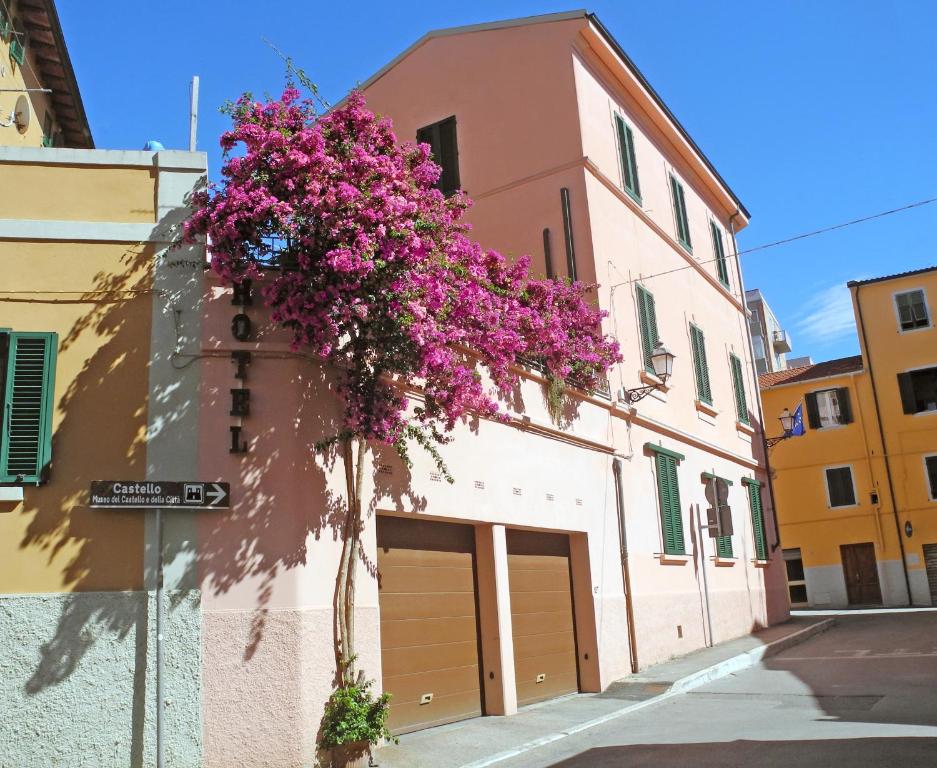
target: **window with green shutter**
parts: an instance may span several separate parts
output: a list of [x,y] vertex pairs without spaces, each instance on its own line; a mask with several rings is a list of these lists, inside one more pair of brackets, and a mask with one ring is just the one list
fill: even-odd
[[654,373],[651,357],[654,348],[659,340],[656,316],[655,302],[653,295],[640,285],[636,285],[636,296],[643,357],[645,369],[650,373]]
[[621,116],[616,114],[615,118],[622,172],[623,186],[637,202],[641,203],[641,195],[636,160],[633,131],[625,122]]
[[930,327],[930,322],[924,290],[917,289],[894,295],[898,314],[900,329],[904,331]]
[[767,550],[764,520],[764,516],[761,493],[761,486],[758,481],[750,478],[743,478],[743,482],[748,486],[749,500],[752,519],[752,525],[755,547],[755,555],[757,560],[767,560]]
[[18,332],[0,332],[2,348],[0,355],[0,391],[2,395],[2,430],[0,434],[0,483],[13,484],[38,484],[44,482],[47,468],[51,460],[52,413],[57,342],[57,333]]
[[741,360],[736,355],[732,354],[730,356],[736,407],[738,421],[743,424],[749,425],[750,421],[745,390],[743,372]]
[[703,333],[699,328],[691,324],[690,328],[698,397],[700,401],[708,405],[712,405],[712,395],[705,346],[705,341]]
[[417,142],[429,144],[431,148],[431,158],[441,169],[441,173],[436,185],[446,196],[451,195],[460,188],[460,182],[456,120],[454,115],[436,123],[417,129]]
[[717,276],[721,283],[727,288],[729,288],[729,276],[728,267],[725,255],[722,232],[715,222],[710,221]]
[[692,250],[692,246],[689,228],[686,206],[684,187],[671,173],[670,178],[671,188],[677,232],[678,239],[688,250]]
[[682,455],[648,442],[644,448],[654,451],[663,538],[664,553],[668,554],[685,555],[685,550],[681,506],[677,473],[677,462],[682,459]]

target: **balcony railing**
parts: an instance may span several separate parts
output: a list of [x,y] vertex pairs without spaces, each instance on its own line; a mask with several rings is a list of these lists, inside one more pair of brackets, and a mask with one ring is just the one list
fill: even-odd
[[790,353],[792,349],[790,340],[786,331],[780,330],[773,333],[773,346],[776,353]]

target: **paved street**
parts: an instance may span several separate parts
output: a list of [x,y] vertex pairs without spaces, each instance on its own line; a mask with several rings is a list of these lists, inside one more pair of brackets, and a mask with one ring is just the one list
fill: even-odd
[[893,612],[838,616],[836,627],[745,671],[640,711],[498,764],[504,768],[575,768],[615,766],[667,768],[758,765],[809,768],[877,766],[937,766],[937,612]]

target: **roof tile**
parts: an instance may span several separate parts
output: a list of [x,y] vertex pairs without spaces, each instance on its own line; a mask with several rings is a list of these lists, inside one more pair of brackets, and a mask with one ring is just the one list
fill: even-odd
[[857,355],[813,364],[790,369],[762,374],[759,377],[760,388],[769,388],[775,386],[842,375],[862,370],[863,366],[862,355]]

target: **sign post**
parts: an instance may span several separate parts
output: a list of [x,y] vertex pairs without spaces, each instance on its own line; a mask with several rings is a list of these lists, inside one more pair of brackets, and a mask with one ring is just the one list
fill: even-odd
[[164,768],[164,672],[163,615],[164,592],[163,563],[163,510],[205,510],[230,508],[230,488],[228,483],[192,481],[188,482],[166,481],[107,480],[90,482],[89,507],[100,509],[135,509],[155,512],[156,542],[156,693],[156,740],[157,768]]

